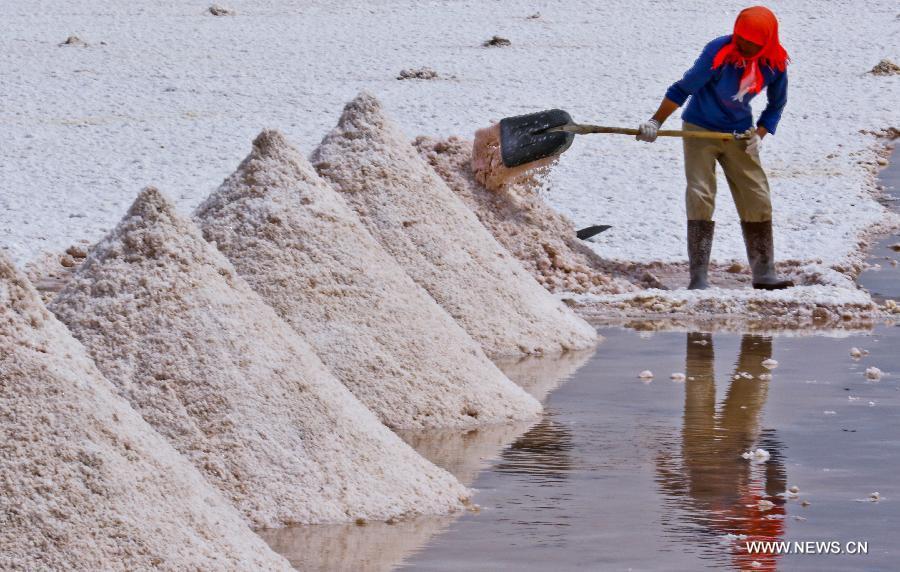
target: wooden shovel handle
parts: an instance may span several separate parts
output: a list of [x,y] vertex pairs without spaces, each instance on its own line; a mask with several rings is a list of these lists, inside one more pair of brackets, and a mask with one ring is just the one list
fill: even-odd
[[[578,134],[586,134],[599,133],[616,134],[637,135],[640,130],[631,128],[610,127],[589,125],[569,124],[547,130],[550,131],[561,131]],[[709,131],[658,130],[657,135],[660,136],[724,140],[746,139],[748,137],[741,133],[729,133]]]

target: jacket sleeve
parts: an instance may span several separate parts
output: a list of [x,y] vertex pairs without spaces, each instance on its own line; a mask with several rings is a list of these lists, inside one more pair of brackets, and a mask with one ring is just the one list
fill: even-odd
[[767,87],[767,106],[761,114],[757,122],[757,126],[763,126],[769,133],[774,134],[787,101],[787,88],[788,84],[787,75],[787,71],[779,73]]
[[666,97],[680,106],[682,106],[688,97],[708,83],[713,76],[713,71],[712,67],[716,49],[713,41],[704,48],[704,49],[691,68],[685,72],[682,78],[671,85],[666,92]]

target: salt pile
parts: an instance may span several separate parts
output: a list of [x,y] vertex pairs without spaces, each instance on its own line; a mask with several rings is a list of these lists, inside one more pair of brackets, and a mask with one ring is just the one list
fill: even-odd
[[346,106],[337,126],[322,142],[313,155],[313,163],[318,171],[335,185],[372,233],[418,284],[423,286],[482,346],[490,357],[555,352],[592,346],[597,339],[594,329],[541,287],[491,235],[465,205],[418,155],[397,127],[384,116],[379,101],[364,92]]
[[572,221],[549,206],[537,193],[537,181],[525,181],[491,190],[476,180],[471,168],[473,143],[456,137],[440,140],[419,136],[414,143],[419,153],[434,169],[452,191],[472,210],[497,241],[519,260],[541,285],[553,292],[566,291],[579,293],[614,294],[639,290],[625,278],[612,278],[614,270],[576,236],[576,230]]
[[394,428],[463,427],[531,418],[539,413],[540,405],[504,376],[485,355],[478,344],[408,275],[371,235],[335,190],[319,177],[305,158],[276,131],[266,130],[255,139],[252,152],[214,194],[199,207],[195,216],[207,238],[231,259],[240,274],[288,323],[301,332],[340,380],[387,425]]
[[0,476],[0,570],[148,570],[290,569],[286,562],[269,550],[244,524],[239,514],[208,484],[198,472],[117,395],[69,332],[48,312],[25,277],[0,252]]
[[240,277],[224,256],[203,239],[199,229],[175,213],[174,208],[155,188],[143,190],[120,225],[97,246],[50,306],[88,349],[101,370],[127,400],[258,527],[354,520],[382,520],[420,513],[439,514],[460,509],[469,492],[449,474],[424,460],[383,425],[332,376],[310,348]]

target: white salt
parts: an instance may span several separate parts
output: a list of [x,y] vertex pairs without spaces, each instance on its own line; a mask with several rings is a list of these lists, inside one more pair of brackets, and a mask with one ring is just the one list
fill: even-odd
[[758,449],[748,451],[742,454],[743,458],[757,464],[764,463],[769,460],[770,456],[770,452],[760,448],[756,448]]
[[390,428],[463,427],[533,418],[542,410],[538,402],[509,380],[486,356],[479,345],[420,287],[374,239],[336,191],[318,176],[307,160],[276,131],[265,130],[255,139],[251,153],[231,176],[198,208],[195,217],[207,238],[229,257],[236,270],[296,331],[301,333],[338,378]]
[[772,378],[772,374],[767,373],[763,373],[758,375],[758,379],[762,381],[770,381]]
[[775,369],[778,365],[778,361],[770,358],[765,360],[760,364],[767,369]]
[[686,378],[684,373],[673,373],[669,376],[671,380],[677,382],[684,382]]
[[850,353],[851,357],[856,358],[861,358],[863,355],[862,351],[858,348],[855,347],[851,348]]
[[173,206],[156,189],[144,189],[116,229],[97,245],[51,307],[85,345],[100,368],[132,405],[244,513],[252,525],[268,527],[304,523],[386,519],[421,513],[438,514],[460,509],[469,492],[452,476],[423,459],[382,424],[333,377],[306,342],[275,314],[236,272],[224,256],[202,238],[199,228],[175,213]]
[[765,499],[758,500],[757,508],[761,511],[766,511],[771,510],[775,506],[773,502]]
[[872,366],[866,369],[865,374],[866,377],[871,380],[879,380],[883,377],[883,372],[877,367]]
[[224,570],[289,570],[288,563],[272,552],[247,528],[239,514],[203,478],[193,466],[181,456],[125,402],[91,362],[83,348],[42,304],[36,291],[0,251],[0,476],[0,569],[43,570]]
[[639,373],[638,377],[641,379],[651,379],[655,376],[654,375],[651,370],[644,370]]
[[456,195],[475,213],[479,220],[504,247],[519,260],[541,285],[553,292],[600,293],[612,294],[639,290],[615,267],[602,259],[583,241],[577,238],[573,222],[546,203],[539,194],[540,181],[529,179],[492,190],[477,181],[471,169],[473,143],[456,137],[440,140],[419,136],[414,142],[416,149]]
[[538,284],[516,259],[497,242],[466,206],[419,156],[396,125],[384,116],[379,101],[364,92],[346,106],[338,124],[325,138],[313,154],[313,163],[320,174],[330,181],[356,211],[371,232],[416,282],[425,288],[434,298],[492,357],[555,352],[588,347],[596,343],[597,335],[593,328]]

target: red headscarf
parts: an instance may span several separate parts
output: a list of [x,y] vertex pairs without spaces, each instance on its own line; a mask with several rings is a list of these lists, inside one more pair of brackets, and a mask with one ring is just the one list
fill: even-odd
[[[741,80],[741,89],[736,97],[742,100],[744,92],[759,93],[763,86],[763,78],[758,65],[764,64],[779,71],[784,71],[789,60],[788,55],[780,43],[778,33],[778,22],[773,12],[761,5],[743,9],[737,16],[731,41],[720,49],[713,61],[713,70],[727,63],[740,63],[745,67]],[[743,57],[736,46],[738,36],[763,47],[754,57]]]

